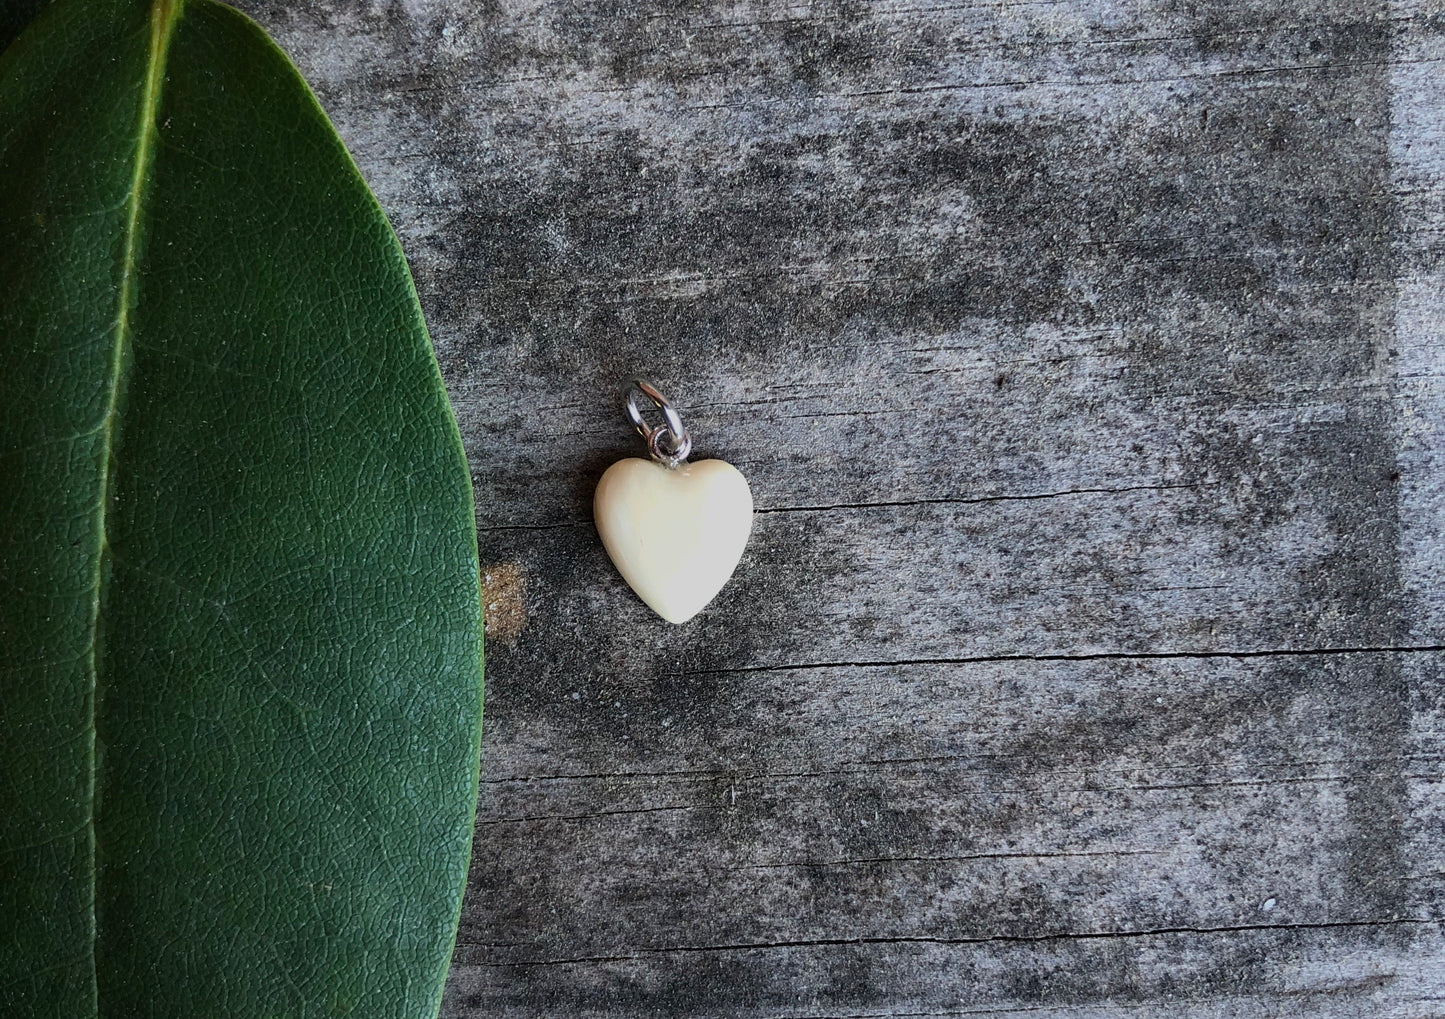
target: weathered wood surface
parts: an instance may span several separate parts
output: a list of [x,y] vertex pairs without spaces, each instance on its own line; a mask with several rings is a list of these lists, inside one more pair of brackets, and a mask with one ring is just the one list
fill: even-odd
[[[1445,1014],[1445,546],[1445,387],[1445,11],[1439,3],[1039,0],[790,4],[563,0],[248,1],[313,82],[403,235],[472,458],[492,594],[484,778],[472,879],[444,1013],[447,1017],[1438,1016]],[[726,456],[749,474],[760,509],[752,549],[716,608],[680,630],[654,619],[611,570],[589,522],[590,489],[609,461],[639,451],[613,401],[618,381],[641,371],[676,396],[705,454]]]

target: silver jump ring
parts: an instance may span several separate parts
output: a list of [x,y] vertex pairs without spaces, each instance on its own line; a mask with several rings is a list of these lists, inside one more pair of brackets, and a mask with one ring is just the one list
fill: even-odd
[[691,438],[685,434],[680,444],[673,444],[668,429],[660,427],[654,430],[648,441],[649,451],[653,459],[669,467],[676,467],[686,460],[691,451]]
[[[623,390],[624,411],[638,433],[647,442],[651,458],[670,467],[675,467],[687,458],[691,450],[691,439],[676,409],[654,386],[641,379],[632,379]],[[637,402],[639,392],[651,401],[664,417],[666,423],[653,428],[647,424]]]

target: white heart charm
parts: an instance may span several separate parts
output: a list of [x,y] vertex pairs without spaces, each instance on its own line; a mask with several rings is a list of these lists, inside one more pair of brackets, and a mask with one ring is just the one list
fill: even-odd
[[730,578],[746,546],[752,525],[753,503],[749,485],[738,470],[722,460],[704,460],[670,469],[654,461],[632,458],[614,463],[601,477],[594,496],[594,517],[602,542],[621,575],[644,602],[670,623],[685,623],[709,603]]

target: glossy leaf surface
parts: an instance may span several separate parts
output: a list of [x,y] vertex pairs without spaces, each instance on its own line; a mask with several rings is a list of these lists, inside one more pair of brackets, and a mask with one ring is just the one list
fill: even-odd
[[404,260],[390,228],[315,101],[285,57],[242,15],[210,1],[56,0],[0,55],[0,919],[0,1014],[7,1016],[423,1016],[436,1012],[464,887],[475,804],[481,696],[481,620],[470,478]]

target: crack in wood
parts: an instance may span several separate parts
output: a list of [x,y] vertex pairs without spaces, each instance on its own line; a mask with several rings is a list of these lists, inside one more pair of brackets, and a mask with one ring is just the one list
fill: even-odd
[[[513,968],[641,962],[659,956],[679,954],[781,951],[799,949],[911,944],[950,946],[965,946],[1003,943],[1032,944],[1062,941],[1127,940],[1192,935],[1244,934],[1295,931],[1324,931],[1411,926],[1438,926],[1443,921],[1438,917],[1392,917],[1392,918],[1271,924],[1251,924],[1163,927],[1135,930],[1061,932],[1027,935],[996,934],[973,937],[912,936],[867,936],[750,942],[713,945],[685,945],[635,949],[631,954],[581,956],[564,958],[471,963],[476,968]],[[466,942],[458,940],[458,948],[470,947]]]
[[569,814],[535,815],[500,818],[479,818],[476,823],[476,828],[539,821],[576,821],[623,815],[644,814],[683,811],[699,809],[700,804],[683,804],[641,808],[628,808]]
[[1108,652],[1009,654],[871,661],[844,661],[748,666],[719,669],[681,670],[674,675],[689,676],[804,671],[824,669],[863,669],[904,668],[935,665],[960,665],[1020,662],[1056,662],[1251,659],[1279,657],[1311,657],[1386,654],[1427,654],[1445,651],[1445,644],[1365,647],[1257,649],[1138,652]]

